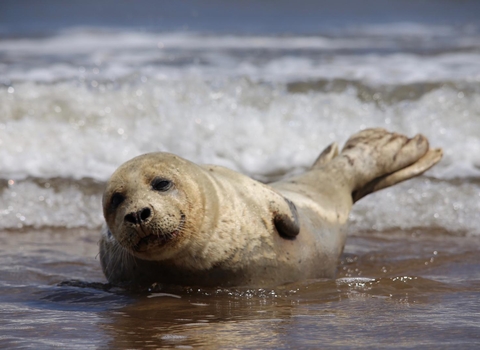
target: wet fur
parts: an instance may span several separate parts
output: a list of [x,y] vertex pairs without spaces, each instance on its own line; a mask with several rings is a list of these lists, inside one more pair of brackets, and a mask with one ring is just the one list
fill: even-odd
[[[107,278],[113,284],[143,284],[156,282],[186,285],[217,286],[272,286],[309,278],[334,277],[338,259],[345,244],[348,215],[354,202],[368,194],[421,174],[439,161],[442,155],[441,150],[430,150],[427,139],[420,134],[412,139],[380,129],[367,129],[352,136],[339,154],[337,144],[330,145],[317,159],[311,169],[303,174],[278,182],[265,185],[233,171],[218,166],[199,166],[171,154],[155,153],[138,157],[121,166],[109,181],[104,197],[104,211],[107,225],[102,233],[100,244],[101,265]],[[135,250],[135,245],[148,230],[148,226],[132,230],[123,222],[126,214],[143,206],[151,206],[154,215],[151,219],[161,226],[163,216],[181,211],[185,216],[185,223],[165,246],[148,248],[145,252]],[[152,177],[161,176],[174,178],[175,190],[170,196],[152,192],[149,186]],[[109,207],[109,201],[115,190],[125,193],[125,202],[113,211]],[[161,228],[157,234],[167,234],[179,225],[178,220],[167,228]]]

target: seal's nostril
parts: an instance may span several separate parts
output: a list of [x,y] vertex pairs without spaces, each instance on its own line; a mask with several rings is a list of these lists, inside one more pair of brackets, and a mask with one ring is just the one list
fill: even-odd
[[133,212],[126,215],[125,214],[124,221],[135,225],[136,225],[146,221],[151,215],[151,211],[149,207],[141,209],[137,212]]
[[137,220],[136,213],[129,213],[131,214],[127,214],[124,219],[125,221],[133,224],[137,224]]
[[138,217],[139,215],[140,221],[144,221],[149,218],[151,214],[151,210],[149,208],[145,208],[140,211]]

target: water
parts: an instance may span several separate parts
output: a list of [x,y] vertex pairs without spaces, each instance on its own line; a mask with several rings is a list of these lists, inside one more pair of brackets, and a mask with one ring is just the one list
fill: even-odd
[[[227,7],[219,2],[158,5],[147,1],[118,5],[92,5],[74,2],[68,9],[51,0],[22,7],[6,0],[0,9],[0,345],[11,348],[74,348],[217,347],[221,348],[416,347],[436,348],[473,347],[479,344],[480,230],[480,41],[479,5],[475,2],[431,1],[411,3],[369,2],[366,7],[325,4],[321,2],[279,3],[258,2]],[[353,132],[376,125],[411,135],[425,133],[433,146],[445,149],[443,162],[421,177],[361,200],[352,211],[348,242],[335,281],[307,281],[270,290],[217,290],[155,286],[149,291],[126,291],[107,285],[98,262],[98,232],[102,223],[101,194],[105,181],[118,165],[134,156],[151,151],[170,151],[199,163],[221,164],[265,181],[304,171],[330,141],[344,142]],[[77,15],[64,20],[70,10]]]

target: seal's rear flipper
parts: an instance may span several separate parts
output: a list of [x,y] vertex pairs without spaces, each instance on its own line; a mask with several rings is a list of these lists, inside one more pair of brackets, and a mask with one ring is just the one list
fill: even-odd
[[354,202],[368,194],[395,184],[421,174],[437,163],[442,157],[441,149],[429,150],[429,143],[426,137],[420,134],[412,138],[396,133],[392,133],[380,128],[364,130],[352,136],[347,142],[339,156],[329,163],[335,176],[343,178],[344,184],[352,193],[352,198]]
[[324,165],[329,162],[338,155],[339,151],[338,144],[334,142],[331,144],[321,152],[321,153],[317,158],[313,164],[311,168],[314,169],[318,168]]
[[355,202],[367,195],[374,192],[391,186],[414,177],[420,175],[432,167],[441,160],[443,153],[442,149],[431,149],[421,158],[413,164],[396,172],[376,178],[358,190],[352,193],[353,202]]

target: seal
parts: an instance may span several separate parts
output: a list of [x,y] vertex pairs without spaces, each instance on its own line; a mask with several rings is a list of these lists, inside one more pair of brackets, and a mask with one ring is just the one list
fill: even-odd
[[103,208],[106,225],[102,231],[100,243],[100,258],[103,271],[109,282],[118,285],[144,285],[156,282],[176,285],[269,287],[305,279],[331,278],[335,276],[337,263],[345,245],[348,217],[353,204],[368,194],[393,185],[421,174],[437,163],[442,157],[442,149],[430,149],[427,139],[420,134],[412,138],[377,128],[364,130],[352,136],[340,153],[336,143],[331,144],[320,155],[308,171],[278,182],[263,184],[237,172],[222,167],[210,165],[198,165],[170,153],[151,153],[139,156],[123,164],[116,170],[107,183],[103,198]]

